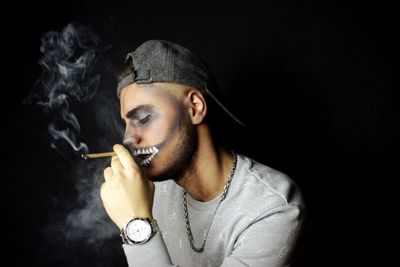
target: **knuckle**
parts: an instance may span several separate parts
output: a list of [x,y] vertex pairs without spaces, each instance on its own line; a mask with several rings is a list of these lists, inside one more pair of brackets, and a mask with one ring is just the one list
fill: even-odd
[[103,172],[104,176],[108,176],[110,174],[111,168],[112,167],[109,167],[105,168]]

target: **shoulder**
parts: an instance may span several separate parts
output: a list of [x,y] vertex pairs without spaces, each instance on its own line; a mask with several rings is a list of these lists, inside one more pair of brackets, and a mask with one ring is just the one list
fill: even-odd
[[238,156],[237,177],[238,186],[242,195],[246,195],[251,199],[263,200],[269,203],[271,208],[290,205],[299,206],[304,206],[304,203],[301,191],[299,187],[294,180],[284,173],[243,155],[239,154]]

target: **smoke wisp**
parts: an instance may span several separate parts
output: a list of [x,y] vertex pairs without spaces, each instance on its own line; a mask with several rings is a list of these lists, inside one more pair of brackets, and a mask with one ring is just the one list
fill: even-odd
[[53,139],[52,148],[59,149],[59,141],[64,141],[68,144],[77,152],[88,153],[88,148],[86,144],[78,141],[81,132],[81,128],[77,118],[71,109],[71,105],[89,101],[95,96],[98,90],[100,81],[100,75],[93,73],[94,65],[96,57],[96,53],[104,50],[107,48],[89,27],[84,27],[80,25],[69,24],[60,32],[52,31],[45,34],[42,39],[40,50],[43,56],[39,61],[39,65],[42,66],[42,71],[41,76],[37,82],[35,88],[36,90],[27,98],[25,103],[34,103],[53,116],[52,122],[48,126],[48,131]]
[[[89,152],[89,147],[94,146],[101,151],[109,150],[113,144],[119,141],[122,134],[122,124],[116,119],[117,111],[117,100],[110,79],[104,79],[102,72],[110,73],[110,66],[103,62],[98,63],[102,54],[110,49],[110,45],[106,45],[89,27],[71,23],[60,32],[52,31],[45,34],[41,40],[41,45],[40,49],[42,56],[39,61],[42,71],[40,77],[36,83],[31,94],[25,99],[24,104],[36,105],[44,114],[50,118],[47,129],[52,148],[73,163],[65,177],[57,177],[60,181],[60,187],[69,184],[72,188],[59,190],[68,194],[51,195],[48,205],[49,218],[45,231],[46,245],[41,249],[40,260],[56,264],[62,259],[65,264],[66,256],[74,267],[76,262],[82,263],[83,258],[90,258],[89,254],[95,254],[94,258],[98,258],[103,264],[90,263],[99,266],[105,266],[104,257],[99,257],[98,253],[104,242],[113,242],[111,238],[118,237],[118,231],[106,214],[101,202],[99,191],[103,180],[103,170],[110,163],[105,160],[85,161],[76,155]],[[84,142],[85,138],[90,140],[90,144]],[[68,179],[67,183],[63,183],[61,179]]]

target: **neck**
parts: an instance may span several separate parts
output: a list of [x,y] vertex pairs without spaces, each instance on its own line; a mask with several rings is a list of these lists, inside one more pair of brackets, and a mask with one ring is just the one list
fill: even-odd
[[199,201],[207,202],[211,200],[223,192],[224,187],[230,175],[233,164],[232,155],[224,148],[215,146],[211,138],[199,138],[199,148],[196,155],[193,169],[188,173],[179,181],[179,185],[183,187],[186,192],[191,195],[191,197]]

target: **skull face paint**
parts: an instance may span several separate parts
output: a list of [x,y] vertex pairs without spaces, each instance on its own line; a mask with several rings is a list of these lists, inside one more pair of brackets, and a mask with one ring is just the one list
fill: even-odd
[[187,168],[191,167],[197,142],[197,137],[194,133],[187,111],[180,97],[183,91],[179,93],[178,90],[182,90],[181,86],[170,84],[132,84],[124,88],[121,93],[121,116],[126,124],[124,138],[123,142],[129,149],[136,162],[147,176],[151,180],[179,179]]

